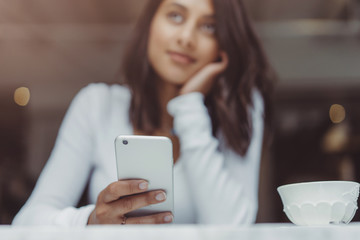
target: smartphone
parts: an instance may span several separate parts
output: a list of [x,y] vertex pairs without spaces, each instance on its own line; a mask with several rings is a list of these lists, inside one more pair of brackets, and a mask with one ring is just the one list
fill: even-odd
[[150,205],[127,214],[128,217],[135,216],[144,216],[156,213],[169,211],[173,212],[174,201],[173,190],[173,154],[172,143],[170,139],[166,137],[158,136],[123,135],[121,135],[115,138],[115,150],[118,180],[140,179],[144,179],[148,181],[149,185],[149,190],[164,190],[167,197],[165,201],[161,203]]

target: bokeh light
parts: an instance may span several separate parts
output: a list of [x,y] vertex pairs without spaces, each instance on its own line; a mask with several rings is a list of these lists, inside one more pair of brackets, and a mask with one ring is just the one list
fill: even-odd
[[345,119],[346,113],[345,109],[342,105],[338,104],[334,104],[330,107],[329,114],[330,120],[334,123],[340,123]]
[[26,87],[20,87],[16,89],[14,93],[14,99],[15,103],[19,105],[20,106],[25,106],[29,103],[30,97],[30,90]]

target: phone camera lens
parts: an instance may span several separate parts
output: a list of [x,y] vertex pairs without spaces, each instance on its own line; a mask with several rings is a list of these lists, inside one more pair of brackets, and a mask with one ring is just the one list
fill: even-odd
[[127,140],[123,140],[123,144],[126,145],[128,144],[128,141]]

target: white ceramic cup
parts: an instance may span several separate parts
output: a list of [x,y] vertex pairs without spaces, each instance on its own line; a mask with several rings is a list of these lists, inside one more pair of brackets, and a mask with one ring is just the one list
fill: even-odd
[[360,184],[356,182],[346,181],[324,181],[320,182],[309,182],[290,184],[281,186],[277,188],[284,206],[284,211],[290,221],[297,225],[316,225],[339,224],[348,224],[354,216],[357,209],[357,202],[359,194],[359,188]]

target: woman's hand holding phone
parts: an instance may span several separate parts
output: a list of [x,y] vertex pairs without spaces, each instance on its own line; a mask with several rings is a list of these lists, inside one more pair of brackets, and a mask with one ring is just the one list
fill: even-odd
[[223,50],[220,54],[220,61],[214,62],[209,64],[204,67],[191,78],[180,90],[180,95],[182,95],[193,92],[199,92],[205,95],[208,93],[213,85],[216,76],[221,73],[227,68],[228,64],[228,57],[227,55]]
[[165,192],[160,190],[148,191],[148,183],[144,180],[119,180],[121,181],[114,182],[109,185],[99,194],[95,208],[89,217],[88,224],[158,224],[171,223],[173,219],[173,216],[171,212],[164,212],[147,216],[133,217],[126,218],[126,214],[143,207],[154,204],[163,202],[166,200],[166,196]]

